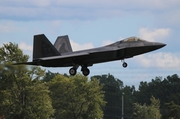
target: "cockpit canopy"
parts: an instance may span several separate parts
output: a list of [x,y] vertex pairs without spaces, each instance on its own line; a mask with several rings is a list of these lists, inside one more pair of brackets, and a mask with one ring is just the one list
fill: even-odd
[[138,37],[130,37],[128,38],[127,38],[123,40],[117,42],[109,45],[107,46],[118,46],[119,44],[133,42],[144,41],[146,41]]
[[127,42],[140,41],[144,41],[144,40],[138,37],[130,37],[125,39],[121,42]]

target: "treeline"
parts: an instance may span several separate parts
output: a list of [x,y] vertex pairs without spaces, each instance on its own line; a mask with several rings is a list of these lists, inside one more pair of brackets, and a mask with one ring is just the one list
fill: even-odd
[[[0,113],[0,118],[13,119],[96,119],[119,119],[123,116],[126,119],[180,119],[180,77],[176,74],[165,78],[157,77],[149,82],[144,81],[140,82],[139,88],[137,89],[133,86],[124,86],[123,82],[110,74],[92,76],[90,79],[79,74],[72,77],[66,74],[53,73],[49,71],[45,71],[38,67],[18,66],[11,65],[12,63],[21,62],[27,62],[29,57],[23,54],[22,50],[20,50],[16,44],[11,43],[5,44],[0,48]],[[122,110],[122,97],[124,100],[124,105]],[[125,113],[122,116],[122,111]]]
[[107,103],[104,108],[104,119],[118,119],[122,117],[122,96],[123,94],[124,102],[124,119],[180,119],[180,77],[176,74],[175,74],[171,76],[167,76],[166,78],[162,79],[162,77],[157,77],[149,82],[144,81],[140,82],[139,88],[136,91],[134,86],[124,86],[122,81],[118,79],[114,78],[114,76],[110,74],[106,75],[93,76],[94,79],[95,77],[99,82],[99,83],[104,85],[102,90],[105,91],[105,97],[104,99]]

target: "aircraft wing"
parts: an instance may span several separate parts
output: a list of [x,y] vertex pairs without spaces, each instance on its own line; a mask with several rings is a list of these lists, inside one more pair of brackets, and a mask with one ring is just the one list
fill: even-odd
[[50,60],[63,59],[70,58],[83,56],[88,55],[90,54],[87,52],[82,52],[80,53],[75,53],[66,55],[56,56],[51,57],[39,58],[42,60]]
[[96,63],[96,58],[102,55],[102,57],[107,57],[108,52],[110,52],[116,49],[102,49],[100,50],[96,49],[94,50],[88,50],[81,52],[83,51],[79,52],[74,52],[67,54],[56,56],[45,57],[41,58],[34,59],[33,62],[29,62],[19,63],[16,64],[34,65],[39,65],[47,67],[64,67],[73,66],[75,64],[83,65],[84,64],[91,66],[92,65],[95,63]]
[[73,62],[73,59],[76,58],[83,57],[89,55],[89,53],[87,52],[82,52],[78,53],[74,53],[65,55],[58,56],[55,56],[40,58],[33,60],[33,62],[24,62],[12,64],[15,65],[39,65],[49,67],[61,67],[72,66]]

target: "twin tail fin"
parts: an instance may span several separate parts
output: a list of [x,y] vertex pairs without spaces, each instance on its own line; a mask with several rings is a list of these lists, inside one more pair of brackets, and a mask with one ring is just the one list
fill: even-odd
[[33,60],[37,60],[35,59],[47,57],[56,56],[60,55],[64,53],[72,52],[72,50],[69,39],[67,35],[63,36],[59,36],[53,46],[52,44],[44,34],[40,34],[38,35],[34,35],[33,51]]
[[55,44],[54,42],[54,47],[57,49],[60,54],[71,52],[72,52],[72,47],[71,47],[68,35],[64,35],[66,36],[61,36],[57,37]]
[[54,56],[60,55],[60,54],[56,49],[47,38],[44,34],[39,34],[41,35],[35,35],[34,37],[33,52],[33,60],[40,58]]

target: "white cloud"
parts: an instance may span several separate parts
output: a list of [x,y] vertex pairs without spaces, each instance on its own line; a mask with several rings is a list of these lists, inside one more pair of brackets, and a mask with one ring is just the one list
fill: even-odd
[[73,51],[75,51],[87,49],[94,48],[93,44],[91,43],[79,44],[71,40],[70,41]]
[[41,7],[45,7],[51,5],[51,0],[31,0],[28,2],[33,2],[31,3],[35,6]]
[[[23,20],[24,17],[25,20],[30,19],[58,19],[62,18],[67,19],[71,18],[78,19],[86,18],[88,20],[96,18],[100,18],[104,17],[109,18],[110,16],[115,17],[116,17],[123,14],[124,15],[129,15],[128,13],[132,14],[137,13],[135,14],[144,13],[151,13],[158,14],[160,10],[162,14],[175,9],[179,9],[180,0],[163,1],[165,0],[153,0],[149,1],[137,0],[121,1],[123,0],[113,0],[113,2],[108,0],[85,0],[87,1],[82,0],[78,0],[74,1],[70,0],[37,0],[25,0],[27,1],[21,0],[0,0],[1,1],[0,8],[0,18],[4,19],[8,18],[14,19],[14,18],[18,19]],[[176,13],[176,10],[171,12],[171,14]],[[180,12],[178,11],[177,15]],[[157,18],[160,19],[161,17]],[[168,19],[170,18],[165,18]]]
[[10,1],[12,0],[5,0],[7,1],[0,0],[2,6],[14,6],[18,7],[27,6],[34,6],[43,7],[51,5],[51,1],[53,0],[25,0],[27,1],[21,0],[16,0]]
[[166,37],[169,36],[170,32],[170,29],[168,28],[164,28],[154,29],[152,30],[148,28],[141,28],[139,31],[139,33],[140,37],[146,40],[151,41],[160,41]]
[[[155,9],[159,9],[172,8],[170,7],[174,6],[178,7],[177,3],[178,5],[180,2],[179,0],[166,1],[162,0],[153,0],[149,1],[139,0],[130,0],[126,1],[118,0],[113,0],[113,2],[108,0],[85,0],[87,1],[82,0],[78,0],[74,1],[70,0],[65,0],[57,1],[59,0],[54,0],[55,3],[59,5],[67,5],[65,6],[69,5],[89,7],[95,7],[93,6],[97,7],[99,6],[101,8],[127,8],[128,5],[130,9],[131,7],[132,9],[137,8],[144,8],[153,9],[151,10]],[[130,3],[132,4],[129,4]]]
[[174,53],[165,53],[159,52],[161,53],[149,54],[141,55],[137,57],[136,57],[137,62],[140,62],[138,63],[145,67],[153,67],[166,69],[171,68],[180,68],[180,57],[177,56],[180,56],[180,53],[172,54]]
[[19,45],[19,48],[26,51],[33,51],[33,46],[27,44],[23,42],[22,41]]

